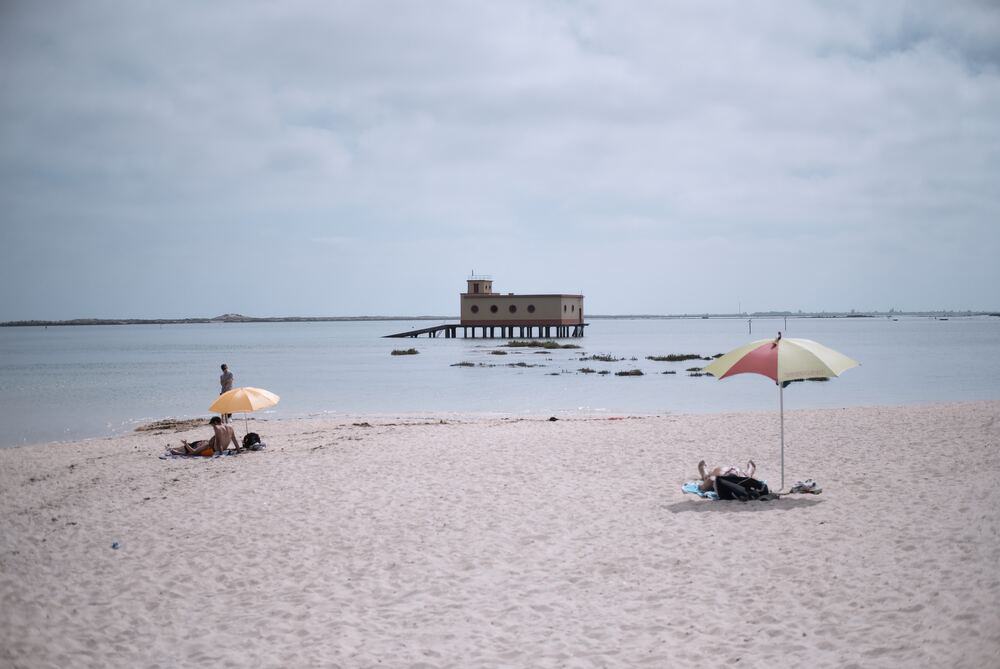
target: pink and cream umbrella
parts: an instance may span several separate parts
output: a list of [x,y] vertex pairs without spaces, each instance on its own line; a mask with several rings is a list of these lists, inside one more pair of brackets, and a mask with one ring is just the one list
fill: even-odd
[[781,490],[784,490],[784,444],[783,389],[789,382],[806,379],[835,377],[860,363],[836,351],[808,339],[782,338],[780,331],[777,338],[755,341],[728,352],[701,370],[721,380],[740,373],[751,373],[763,375],[775,381],[779,388],[779,402],[781,418]]

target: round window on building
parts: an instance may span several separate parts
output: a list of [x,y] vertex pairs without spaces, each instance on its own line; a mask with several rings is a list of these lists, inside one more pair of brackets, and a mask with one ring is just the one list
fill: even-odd
[[571,311],[575,311],[575,305],[571,305]]
[[471,312],[474,313],[478,313],[479,309],[478,305],[472,305],[471,308]]
[[517,310],[517,306],[512,304],[512,305],[509,306],[509,312],[511,313],[515,313]]
[[563,311],[566,312],[567,310],[567,306],[565,305],[563,305]]
[[499,310],[498,309],[497,305],[491,305],[490,308],[491,313],[495,313]]
[[535,306],[533,305],[528,305],[527,310],[530,313],[534,313],[535,311]]

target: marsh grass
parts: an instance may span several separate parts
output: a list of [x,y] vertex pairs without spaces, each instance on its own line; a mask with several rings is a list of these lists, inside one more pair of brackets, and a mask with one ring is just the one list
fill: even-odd
[[699,360],[703,359],[701,355],[697,354],[671,354],[659,356],[658,355],[650,356],[646,356],[646,360],[666,362],[677,362],[691,360]]
[[639,369],[634,369],[630,370],[624,370],[616,372],[615,373],[616,376],[642,376],[645,374]]
[[392,350],[391,355],[395,356],[410,355],[414,355],[419,354],[419,351],[414,348],[408,349],[396,349]]
[[563,344],[550,340],[543,341],[535,340],[509,340],[506,346],[511,347],[537,348],[552,349],[578,349],[582,347],[575,344]]
[[583,361],[615,362],[617,362],[625,359],[623,358],[616,358],[610,354],[596,354],[591,356],[583,356],[578,360]]

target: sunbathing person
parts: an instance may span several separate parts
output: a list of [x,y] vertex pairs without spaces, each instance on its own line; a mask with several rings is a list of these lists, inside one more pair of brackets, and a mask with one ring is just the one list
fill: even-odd
[[237,450],[241,450],[232,425],[224,424],[219,416],[213,416],[210,420],[210,425],[213,429],[213,436],[207,440],[200,440],[189,443],[183,439],[181,448],[167,449],[171,455],[186,455],[193,456],[197,455],[208,456],[214,454],[222,454],[232,443]]
[[715,491],[715,486],[716,478],[720,476],[737,476],[743,478],[753,478],[756,469],[755,464],[752,460],[748,461],[746,470],[741,469],[733,465],[723,466],[718,466],[708,471],[705,461],[701,460],[698,465],[699,476],[701,480],[699,488],[702,492]]
[[182,447],[167,450],[171,455],[180,455],[197,456],[202,455],[207,456],[214,452],[213,444],[210,438],[205,440],[197,440],[190,443],[182,439]]
[[237,451],[241,450],[241,446],[235,435],[235,431],[230,424],[223,424],[222,419],[218,416],[213,416],[210,420],[210,424],[213,428],[214,434],[210,441],[216,454],[220,454],[227,450],[230,444],[234,445]]

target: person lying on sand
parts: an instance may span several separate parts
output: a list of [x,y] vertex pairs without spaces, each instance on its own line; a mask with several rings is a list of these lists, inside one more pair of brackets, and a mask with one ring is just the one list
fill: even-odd
[[756,469],[755,464],[752,460],[748,461],[746,470],[741,469],[733,465],[723,466],[718,466],[708,471],[705,461],[703,460],[698,463],[699,476],[701,480],[698,488],[703,492],[714,491],[716,478],[720,476],[738,476],[742,478],[753,478]]
[[168,449],[168,452],[172,455],[185,455],[192,456],[207,455],[208,451],[214,451],[213,444],[210,438],[205,440],[197,440],[190,443],[182,439],[182,446],[178,448]]

